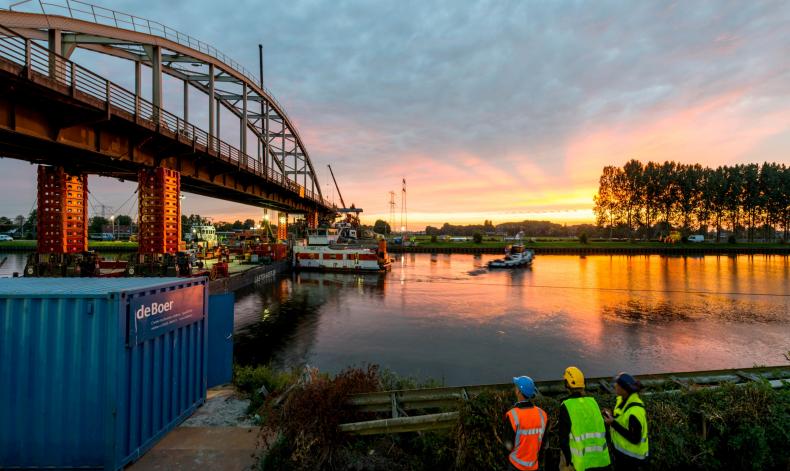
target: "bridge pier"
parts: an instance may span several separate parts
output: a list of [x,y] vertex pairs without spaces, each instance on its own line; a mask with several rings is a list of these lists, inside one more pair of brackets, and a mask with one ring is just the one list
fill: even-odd
[[96,260],[88,251],[87,175],[82,173],[70,174],[61,167],[39,165],[37,175],[37,242],[36,253],[30,256],[25,269],[25,276],[65,276],[74,275],[91,276],[95,274]]
[[174,254],[179,251],[179,245],[181,237],[180,182],[180,174],[176,171],[160,167],[153,169],[143,169],[138,173],[139,229],[139,252],[149,254]]
[[173,276],[178,275],[176,255],[181,249],[180,173],[174,170],[159,167],[157,168],[140,170],[138,174],[138,199],[139,225],[138,258],[137,263],[130,266],[128,275]]
[[307,228],[310,229],[316,229],[318,228],[319,220],[319,215],[317,211],[310,211],[306,214],[306,218]]
[[287,213],[280,213],[278,221],[277,230],[277,237],[278,241],[287,240]]

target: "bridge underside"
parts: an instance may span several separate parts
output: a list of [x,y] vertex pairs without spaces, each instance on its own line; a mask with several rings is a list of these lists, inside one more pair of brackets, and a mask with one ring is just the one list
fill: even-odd
[[71,171],[102,175],[136,181],[140,168],[163,167],[180,172],[182,190],[214,198],[292,213],[331,213],[332,209],[321,206],[299,194],[299,190],[290,191],[262,177],[243,170],[238,162],[227,159],[217,152],[195,144],[194,140],[161,126],[154,125],[122,110],[107,106],[105,102],[77,92],[56,80],[44,77],[25,78],[23,69],[3,62],[0,66],[0,156],[65,167]]

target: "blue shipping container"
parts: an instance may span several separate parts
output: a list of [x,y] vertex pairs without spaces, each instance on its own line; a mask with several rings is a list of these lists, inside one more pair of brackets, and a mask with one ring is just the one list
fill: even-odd
[[0,468],[74,468],[119,469],[136,459],[167,432],[187,417],[205,400],[207,361],[207,279],[150,278],[108,279],[86,278],[7,278],[0,280]]

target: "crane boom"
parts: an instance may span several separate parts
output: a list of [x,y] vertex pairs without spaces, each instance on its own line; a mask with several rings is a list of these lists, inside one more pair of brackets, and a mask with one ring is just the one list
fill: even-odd
[[343,198],[336,180],[330,165],[327,165],[335,185],[343,208],[347,207],[346,206],[344,202]]

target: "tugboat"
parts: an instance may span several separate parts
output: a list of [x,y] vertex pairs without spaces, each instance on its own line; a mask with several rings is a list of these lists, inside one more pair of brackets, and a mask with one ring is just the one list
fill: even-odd
[[531,265],[534,258],[534,252],[531,250],[526,250],[524,246],[519,244],[506,248],[506,254],[504,258],[493,260],[488,263],[488,268],[513,268]]

